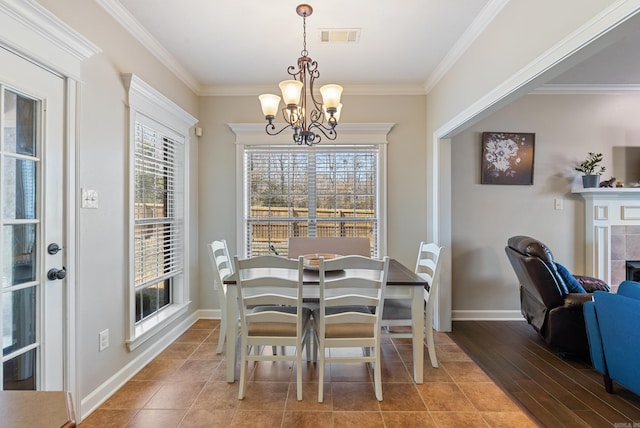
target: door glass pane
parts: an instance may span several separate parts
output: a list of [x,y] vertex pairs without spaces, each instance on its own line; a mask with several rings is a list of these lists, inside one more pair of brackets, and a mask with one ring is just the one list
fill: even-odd
[[25,97],[9,90],[5,90],[4,116],[3,119],[5,151],[32,156],[36,156],[37,105],[37,101]]
[[32,349],[27,352],[7,361],[3,365],[3,390],[36,390],[36,378],[35,374],[36,362],[36,349]]
[[15,291],[10,291],[3,293],[2,299],[3,321],[3,355],[7,355],[16,351],[24,347],[35,343],[36,339],[36,287],[30,287]]
[[37,177],[36,162],[32,160],[19,159],[10,157],[5,157],[3,170],[4,186],[3,192],[4,196],[2,211],[4,219],[34,219],[36,215],[36,189]]
[[4,288],[36,280],[35,272],[36,266],[36,224],[19,224],[17,225],[5,225],[2,231],[3,235],[2,262],[2,287]]

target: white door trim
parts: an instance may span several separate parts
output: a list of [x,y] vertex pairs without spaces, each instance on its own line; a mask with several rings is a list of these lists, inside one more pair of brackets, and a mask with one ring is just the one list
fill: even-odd
[[81,63],[101,50],[50,12],[33,0],[0,0],[0,28],[4,29],[0,35],[0,45],[22,57],[64,77],[66,82],[66,95],[64,116],[65,128],[64,143],[67,169],[64,173],[65,211],[65,234],[67,267],[66,315],[67,319],[66,330],[64,381],[65,388],[72,393],[74,408],[80,413],[79,381],[77,374],[78,363],[77,348],[77,279],[78,233],[76,196],[77,192],[78,156],[79,85],[81,72]]

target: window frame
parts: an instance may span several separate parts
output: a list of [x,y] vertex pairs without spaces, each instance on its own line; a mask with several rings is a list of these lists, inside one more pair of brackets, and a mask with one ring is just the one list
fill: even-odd
[[[338,129],[338,139],[324,144],[335,145],[355,146],[360,145],[369,146],[374,145],[378,147],[378,160],[379,164],[378,177],[378,238],[378,256],[387,254],[387,147],[388,141],[387,136],[394,125],[393,123],[349,123],[345,124],[341,123]],[[228,125],[236,135],[236,212],[241,214],[237,216],[236,230],[238,254],[242,257],[247,257],[246,245],[241,244],[247,241],[247,236],[245,223],[246,209],[245,203],[248,199],[245,183],[245,170],[244,153],[247,146],[265,145],[264,146],[293,144],[290,133],[284,132],[276,136],[265,135],[264,124],[248,124],[230,123]]]
[[[127,298],[127,332],[125,342],[128,350],[132,351],[150,339],[173,321],[186,313],[191,302],[189,294],[189,276],[190,256],[186,242],[190,230],[189,219],[189,199],[188,178],[191,138],[191,129],[197,120],[177,105],[133,74],[123,74],[122,77],[127,89],[128,128],[128,231],[127,238],[128,242],[127,261],[128,265]],[[172,303],[136,324],[135,303],[135,251],[134,246],[135,216],[135,123],[156,124],[160,129],[153,128],[182,145],[183,152],[180,157],[183,163],[176,179],[181,187],[182,197],[179,209],[182,219],[182,237],[180,247],[183,270],[172,280]]]

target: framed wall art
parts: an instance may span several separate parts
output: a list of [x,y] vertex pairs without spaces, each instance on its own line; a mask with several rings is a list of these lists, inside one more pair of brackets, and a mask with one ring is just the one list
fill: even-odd
[[534,153],[535,133],[486,132],[482,133],[482,141],[481,184],[511,185],[533,185]]

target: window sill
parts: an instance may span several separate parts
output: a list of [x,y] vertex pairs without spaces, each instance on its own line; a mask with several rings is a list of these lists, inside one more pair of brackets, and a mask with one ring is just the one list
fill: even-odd
[[186,313],[190,302],[185,302],[187,303],[173,304],[167,308],[162,310],[153,316],[145,320],[141,323],[135,326],[134,336],[132,339],[125,341],[128,351],[130,352],[134,350],[150,339],[167,326],[178,318]]

